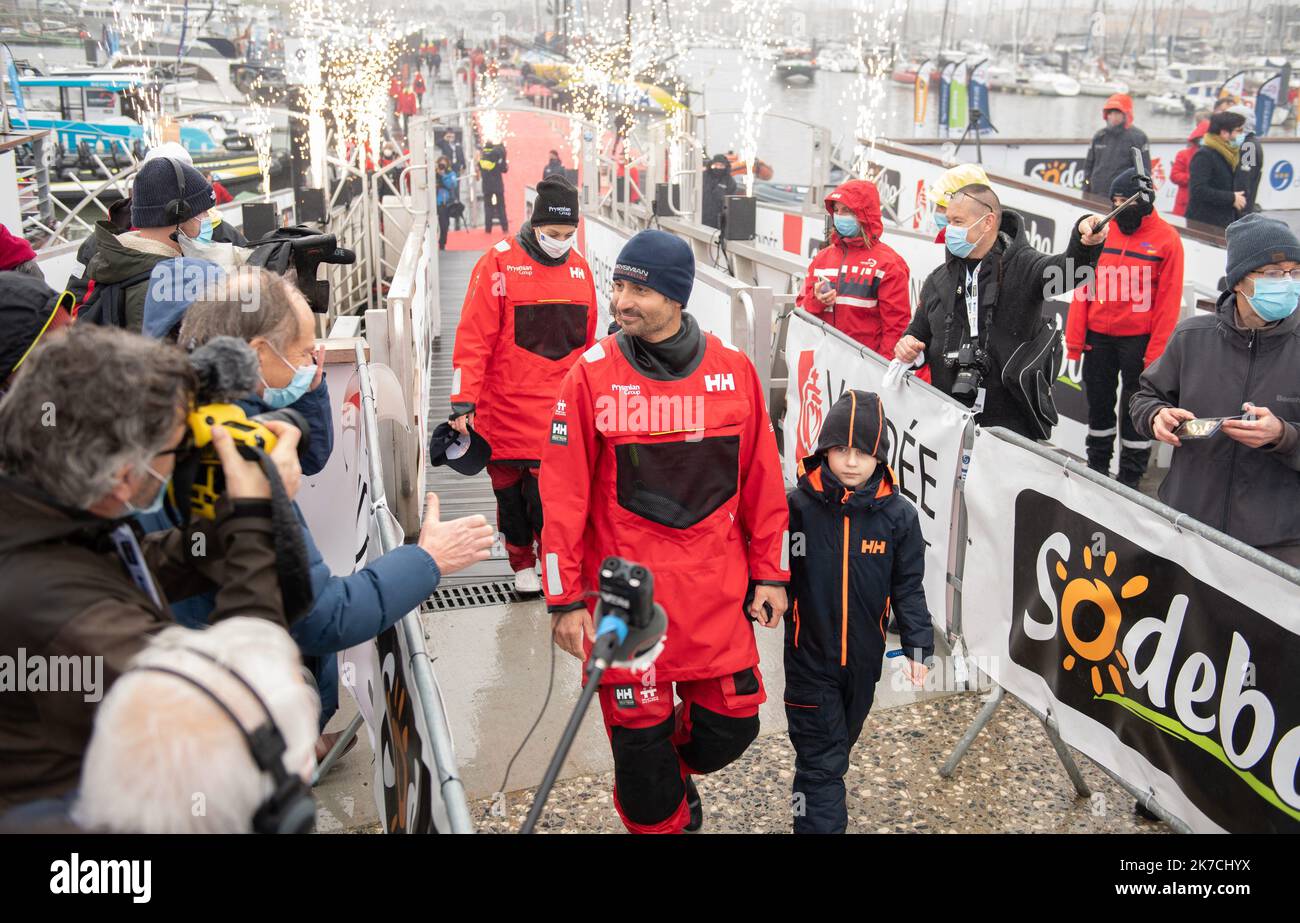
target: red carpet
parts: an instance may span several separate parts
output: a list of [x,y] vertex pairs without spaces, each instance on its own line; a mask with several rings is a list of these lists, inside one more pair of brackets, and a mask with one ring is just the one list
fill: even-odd
[[[505,143],[509,170],[504,177],[507,217],[512,235],[525,220],[524,189],[526,185],[536,185],[549,158],[549,150],[556,149],[567,167],[574,167],[568,140],[568,120],[539,110],[535,113],[506,113],[501,115],[506,125]],[[449,250],[464,250],[483,251],[506,235],[494,224],[491,235],[481,228],[481,205],[476,208],[473,218],[480,227],[461,231],[450,230],[446,244]]]

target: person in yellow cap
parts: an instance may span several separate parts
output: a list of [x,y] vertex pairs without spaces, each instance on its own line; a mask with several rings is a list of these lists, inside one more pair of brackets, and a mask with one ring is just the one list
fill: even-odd
[[992,185],[984,169],[977,164],[958,164],[943,173],[929,188],[928,192],[931,200],[934,204],[934,221],[939,230],[934,242],[942,244],[945,240],[948,221],[946,213],[951,195],[966,185],[973,184]]

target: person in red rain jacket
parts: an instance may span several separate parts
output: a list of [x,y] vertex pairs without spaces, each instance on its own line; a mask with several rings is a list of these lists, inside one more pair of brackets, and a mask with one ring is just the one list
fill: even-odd
[[567,374],[555,407],[541,473],[541,497],[547,515],[543,538],[545,589],[556,644],[576,657],[589,657],[594,633],[592,613],[601,560],[613,554],[638,562],[653,573],[655,598],[668,614],[665,646],[649,672],[610,669],[600,680],[599,699],[615,762],[615,808],[630,832],[669,833],[700,829],[704,815],[691,775],[713,772],[738,759],[758,734],[758,706],[766,699],[750,616],[771,629],[779,626],[786,607],[785,584],[789,581],[788,516],[779,458],[758,375],[748,356],[702,330],[685,308],[695,276],[690,245],[662,230],[643,230],[626,242],[613,268],[613,309],[622,329],[589,349]]
[[905,261],[880,239],[883,228],[877,186],[865,180],[849,180],[827,195],[824,203],[834,222],[830,244],[813,257],[797,305],[881,355],[892,359],[894,346],[910,322],[909,270]]
[[417,100],[418,108],[423,109],[423,97],[426,91],[426,84],[421,72],[417,69],[412,80],[412,88]]
[[595,342],[597,315],[593,274],[584,257],[573,248],[579,218],[578,191],[562,176],[539,181],[532,220],[525,223],[514,238],[503,239],[486,252],[475,266],[457,329],[453,351],[452,426],[464,434],[471,423],[490,445],[492,454],[487,468],[498,503],[498,520],[519,593],[540,592],[534,543],[542,531],[543,519],[538,490],[538,471],[562,379],[581,353]]
[[[1183,289],[1183,250],[1179,234],[1158,215],[1150,203],[1138,203],[1116,216],[1097,266],[1095,283],[1081,285],[1073,294],[1066,327],[1067,358],[1083,360],[1083,382],[1089,409],[1088,433],[1086,443],[1089,467],[1108,476],[1118,427],[1115,410],[1117,382],[1121,382],[1119,434],[1121,447],[1118,481],[1136,490],[1148,464],[1150,444],[1136,429],[1128,413],[1129,400],[1138,389],[1141,372],[1159,358],[1179,318]],[[1138,191],[1137,174],[1132,167],[1116,177],[1109,192],[1116,206]]]
[[403,138],[409,138],[409,118],[417,113],[417,102],[415,94],[410,86],[406,86],[401,91],[397,103],[397,113],[402,116]]
[[1188,204],[1190,191],[1190,163],[1192,158],[1199,149],[1201,140],[1210,126],[1208,120],[1202,120],[1188,137],[1188,145],[1177,153],[1170,171],[1170,179],[1178,188],[1172,214],[1184,217]]

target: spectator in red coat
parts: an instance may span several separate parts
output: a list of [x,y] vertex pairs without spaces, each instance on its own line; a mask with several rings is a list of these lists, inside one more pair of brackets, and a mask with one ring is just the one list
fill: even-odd
[[1188,137],[1188,145],[1176,155],[1171,169],[1170,180],[1178,187],[1178,191],[1172,213],[1178,216],[1184,216],[1188,204],[1190,176],[1190,163],[1192,157],[1200,147],[1201,139],[1209,128],[1208,119],[1200,122]]
[[234,197],[214,175],[210,173],[205,173],[205,177],[212,187],[215,199],[215,206],[220,206],[234,201]]

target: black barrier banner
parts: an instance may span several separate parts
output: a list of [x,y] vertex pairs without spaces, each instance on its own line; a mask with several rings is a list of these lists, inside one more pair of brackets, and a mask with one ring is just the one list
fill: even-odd
[[1057,701],[1108,728],[1120,742],[1174,780],[1181,792],[1218,826],[1234,832],[1300,832],[1300,806],[1296,776],[1300,747],[1300,637],[1239,600],[1232,584],[1211,585],[1174,562],[1035,489],[1023,489],[1015,494],[1008,650],[1012,662],[1042,678]]

